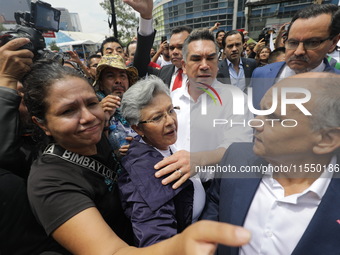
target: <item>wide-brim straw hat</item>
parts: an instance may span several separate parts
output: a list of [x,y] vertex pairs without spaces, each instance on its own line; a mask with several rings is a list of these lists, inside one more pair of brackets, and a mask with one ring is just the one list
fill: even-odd
[[95,81],[92,86],[96,86],[98,84],[98,80],[100,79],[101,72],[106,68],[110,67],[123,70],[126,70],[127,75],[129,79],[129,84],[130,86],[134,84],[138,79],[138,70],[134,67],[127,67],[123,58],[119,55],[106,55],[102,56],[100,61],[96,69],[96,74]]

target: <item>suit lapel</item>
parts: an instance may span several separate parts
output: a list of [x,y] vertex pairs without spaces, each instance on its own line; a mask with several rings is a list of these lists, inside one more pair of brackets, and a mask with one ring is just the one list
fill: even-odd
[[[333,177],[325,194],[312,219],[293,252],[292,255],[305,254],[340,254],[340,200],[339,196],[340,192],[340,174],[336,173]],[[338,154],[338,167],[340,158]],[[320,241],[323,244],[320,246]],[[337,250],[338,253],[333,253]]]
[[172,63],[171,65],[167,65],[161,68],[163,69],[160,70],[159,77],[160,78],[164,81],[164,83],[168,85],[168,87],[170,87],[172,75],[175,69],[175,67]]
[[245,77],[251,77],[251,70],[247,59],[245,58],[241,58],[243,65],[243,66]]
[[241,58],[243,65],[244,73],[246,81],[246,85],[245,92],[247,91],[248,86],[249,86],[252,74],[253,69],[254,70],[250,65],[248,59],[244,58]]
[[229,66],[228,68],[227,62],[226,60],[222,60],[219,64],[219,70],[217,76],[217,80],[221,82],[222,83],[227,84],[231,84],[229,70]]
[[170,85],[168,86],[170,87],[172,75],[173,75],[175,68],[175,67],[173,64],[171,68],[170,67],[167,74],[166,75],[166,84]]

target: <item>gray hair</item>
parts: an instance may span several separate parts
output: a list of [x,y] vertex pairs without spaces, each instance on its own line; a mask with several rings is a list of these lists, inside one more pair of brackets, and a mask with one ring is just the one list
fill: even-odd
[[318,84],[320,84],[319,90],[315,93],[317,97],[316,97],[311,124],[312,124],[312,129],[316,131],[325,129],[332,128],[340,127],[340,75],[333,74],[329,74],[328,78],[320,78]]
[[197,30],[193,30],[184,42],[182,50],[183,60],[185,63],[188,55],[188,46],[191,42],[195,41],[204,40],[212,41],[215,45],[216,53],[220,52],[219,51],[219,47],[216,42],[215,38],[212,32],[211,32],[207,29],[195,29]]
[[137,125],[140,120],[140,111],[145,107],[150,104],[152,100],[156,95],[164,93],[170,97],[170,93],[168,88],[161,79],[155,76],[151,76],[139,81],[129,88],[124,94],[121,103],[121,109],[123,117],[128,121],[130,125]]

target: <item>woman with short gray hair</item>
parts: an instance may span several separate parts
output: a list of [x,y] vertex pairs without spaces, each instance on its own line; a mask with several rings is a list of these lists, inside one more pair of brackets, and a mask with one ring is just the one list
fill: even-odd
[[[118,182],[123,208],[127,217],[131,220],[134,234],[135,246],[144,247],[168,238],[182,231],[199,217],[205,202],[205,193],[199,177],[192,177],[175,190],[169,185],[164,186],[161,181],[164,177],[156,179],[154,165],[176,151],[174,144],[177,139],[177,117],[176,113],[177,107],[173,106],[168,89],[161,79],[153,76],[138,82],[124,94],[121,106],[122,113],[140,137],[131,142],[128,152],[122,159],[123,170]],[[178,175],[183,176],[181,170],[177,170]]]
[[137,83],[133,90],[128,90],[122,100],[121,104],[122,114],[127,120],[131,125],[137,125],[139,121],[140,117],[140,112],[144,107],[150,103],[156,94],[163,93],[170,97],[170,93],[169,90],[164,83],[160,79],[155,76],[151,76],[144,80]]

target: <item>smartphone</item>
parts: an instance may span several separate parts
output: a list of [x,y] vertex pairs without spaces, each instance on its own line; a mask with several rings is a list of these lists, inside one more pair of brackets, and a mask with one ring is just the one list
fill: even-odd
[[162,36],[161,39],[161,43],[164,43],[162,42],[167,41],[167,36]]
[[69,60],[71,58],[69,52],[63,52],[63,59],[65,60]]

